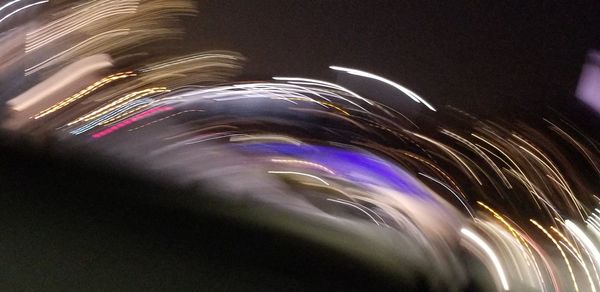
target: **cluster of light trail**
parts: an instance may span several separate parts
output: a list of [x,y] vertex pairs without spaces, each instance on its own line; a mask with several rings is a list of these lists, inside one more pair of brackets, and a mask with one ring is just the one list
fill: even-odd
[[[478,120],[475,115],[449,107],[432,106],[424,97],[388,78],[357,69],[330,65],[333,71],[375,81],[370,86],[384,87],[409,98],[409,108],[396,107],[384,96],[374,96],[369,88],[304,77],[275,77],[266,81],[235,81],[244,59],[239,53],[224,51],[195,52],[180,56],[142,58],[147,53],[136,50],[156,40],[182,35],[172,20],[181,13],[194,13],[193,4],[184,0],[98,0],[79,3],[60,13],[50,13],[35,26],[24,27],[23,51],[12,61],[27,69],[19,77],[43,80],[6,99],[7,114],[3,127],[42,137],[53,137],[65,145],[84,145],[186,184],[207,183],[229,199],[247,198],[273,208],[299,213],[366,237],[376,234],[393,234],[372,241],[406,238],[416,247],[414,252],[429,260],[444,290],[461,290],[472,281],[466,273],[473,257],[483,263],[500,290],[579,291],[599,291],[600,253],[598,246],[600,238],[600,199],[596,196],[600,174],[600,148],[597,142],[564,118],[540,118],[543,126],[534,126],[512,120]],[[0,17],[6,18],[25,8],[16,0],[0,6]],[[411,120],[422,109],[429,109],[425,120]]]

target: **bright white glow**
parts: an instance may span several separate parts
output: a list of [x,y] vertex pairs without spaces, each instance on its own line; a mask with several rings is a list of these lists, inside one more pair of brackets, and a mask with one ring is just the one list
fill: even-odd
[[316,176],[309,174],[299,172],[287,171],[268,171],[268,173],[273,174],[289,174],[305,176],[315,179],[325,184],[326,185],[330,185],[326,181]]
[[421,97],[412,91],[405,87],[397,83],[383,77],[367,72],[355,69],[348,68],[337,66],[329,66],[329,68],[338,71],[342,71],[354,75],[360,76],[377,80],[392,86],[399,90],[405,94],[418,103],[422,103],[432,111],[436,111],[436,109],[430,104]]
[[[41,1],[37,2],[27,5],[15,10],[7,15],[0,19],[0,23],[1,22],[13,15],[23,10],[31,7],[49,2],[49,0],[43,0],[45,1]],[[0,10],[9,5],[15,2],[11,2],[0,8]]]
[[596,261],[596,266],[600,267],[600,253],[596,247],[586,234],[575,224],[569,220],[565,220],[565,225],[570,232],[582,243],[591,254],[593,256],[595,263]]
[[480,247],[491,259],[493,264],[496,269],[502,285],[502,288],[507,291],[509,290],[508,282],[504,271],[497,256],[496,255],[488,244],[476,234],[472,231],[466,228],[462,228],[461,233],[465,235]]

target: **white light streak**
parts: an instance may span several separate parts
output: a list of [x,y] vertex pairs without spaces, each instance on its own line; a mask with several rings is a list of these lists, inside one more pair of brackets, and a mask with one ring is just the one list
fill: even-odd
[[381,226],[375,219],[373,216],[372,216],[367,212],[358,206],[358,204],[354,204],[350,202],[348,202],[341,200],[331,199],[329,198],[326,200],[342,204],[353,207],[357,209],[368,216],[376,225]]
[[[49,2],[49,0],[45,0],[43,1],[35,2],[17,9],[3,17],[4,18],[0,18],[0,23],[11,16],[21,11],[31,7]],[[1,10],[9,5],[10,5],[16,1],[14,1],[5,5],[1,8],[0,9]]]
[[1,7],[0,6],[0,11],[4,10],[5,8],[10,6],[18,2],[23,1],[21,0],[14,0],[12,1],[7,3]]
[[[324,81],[313,79],[293,77],[273,77],[274,80],[283,81],[287,81],[293,84],[296,84],[296,82],[307,82],[312,84],[317,85],[333,88],[347,93],[354,97],[363,101],[369,104],[369,105],[373,105],[373,102],[369,100],[364,98],[357,94],[339,85],[332,83]],[[350,103],[366,112],[370,112],[363,107],[349,100],[337,95],[336,97],[346,101],[346,102]]]
[[427,178],[439,184],[445,188],[453,194],[461,203],[472,218],[474,219],[474,216],[470,209],[465,203],[448,185],[437,179],[433,177],[423,173],[419,172],[418,174]]
[[299,175],[309,177],[317,180],[329,186],[330,184],[328,183],[324,180],[314,175],[299,172],[287,171],[268,171],[268,173],[273,174],[288,174]]
[[565,220],[565,225],[570,232],[582,243],[591,254],[593,256],[595,263],[596,261],[596,266],[600,267],[600,253],[596,247],[586,234],[575,224],[571,221],[569,220]]
[[422,103],[432,111],[436,111],[436,109],[424,99],[409,89],[397,83],[383,77],[367,72],[355,69],[348,68],[337,66],[329,66],[329,68],[338,71],[342,71],[350,74],[377,80],[387,84],[399,90],[405,94],[418,103]]
[[507,291],[509,290],[508,282],[504,271],[497,256],[496,255],[488,244],[476,234],[472,231],[466,228],[461,228],[461,233],[466,236],[480,247],[490,258],[495,268],[496,269],[502,285],[502,288]]

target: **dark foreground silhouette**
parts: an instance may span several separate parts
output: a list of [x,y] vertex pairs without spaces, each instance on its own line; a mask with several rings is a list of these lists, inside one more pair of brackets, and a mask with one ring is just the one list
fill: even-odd
[[[366,241],[340,231],[323,229],[307,220],[271,210],[253,208],[241,202],[231,203],[208,196],[197,189],[178,187],[152,178],[123,164],[105,161],[91,155],[35,146],[30,141],[4,135],[0,147],[0,257],[3,267],[0,271],[0,290],[129,290],[284,291],[381,290],[428,291],[431,286],[429,271],[409,259],[410,248],[406,248],[407,262],[392,266],[374,261],[364,261],[343,250],[318,244],[308,236],[304,237],[271,226],[270,222],[288,222],[291,229],[299,227],[315,230],[315,234],[332,237],[349,246],[367,245]],[[258,221],[250,219],[256,214],[269,219]]]

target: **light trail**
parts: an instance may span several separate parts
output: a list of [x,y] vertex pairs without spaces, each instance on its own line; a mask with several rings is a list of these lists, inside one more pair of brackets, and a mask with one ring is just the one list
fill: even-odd
[[466,228],[461,228],[460,232],[482,249],[488,256],[491,260],[493,264],[501,283],[502,287],[505,291],[509,291],[509,286],[507,278],[503,268],[497,256],[489,245],[482,239],[476,234],[472,231]]
[[377,80],[392,86],[405,94],[418,103],[422,103],[428,108],[433,111],[438,111],[424,99],[412,91],[405,87],[398,84],[397,83],[383,77],[367,72],[355,69],[348,68],[337,66],[330,66],[329,68],[339,71],[343,71],[350,74],[360,76]]

